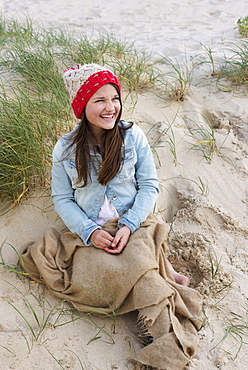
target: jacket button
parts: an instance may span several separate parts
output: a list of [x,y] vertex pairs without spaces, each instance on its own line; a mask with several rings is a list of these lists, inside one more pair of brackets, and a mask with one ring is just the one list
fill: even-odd
[[117,198],[117,196],[113,196],[113,198],[111,199],[116,200]]

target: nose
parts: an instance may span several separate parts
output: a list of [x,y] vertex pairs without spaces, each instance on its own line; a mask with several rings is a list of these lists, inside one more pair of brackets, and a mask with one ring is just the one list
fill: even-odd
[[114,105],[112,101],[113,100],[109,100],[105,102],[107,103],[106,104],[105,109],[108,111],[112,112],[116,109],[114,109]]

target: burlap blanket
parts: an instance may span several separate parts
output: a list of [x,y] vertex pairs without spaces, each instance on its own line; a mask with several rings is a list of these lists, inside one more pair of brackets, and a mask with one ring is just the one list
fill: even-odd
[[[137,310],[153,339],[152,343],[141,348],[132,359],[144,364],[161,369],[178,370],[183,369],[195,352],[197,341],[197,332],[200,328],[202,323],[201,309],[202,301],[200,294],[195,290],[175,283],[165,264],[165,256],[167,249],[165,242],[168,232],[167,224],[159,223],[155,216],[151,214],[138,230],[132,234],[127,245],[120,255],[112,255],[94,247],[86,247],[80,238],[70,232],[59,234],[53,227],[47,231],[42,239],[29,245],[23,255],[21,256],[26,270],[31,278],[46,285],[57,297],[71,302],[79,310],[95,313],[99,312],[111,314],[115,312],[121,314]],[[118,221],[114,220],[104,225],[105,229],[113,235],[116,231]]]

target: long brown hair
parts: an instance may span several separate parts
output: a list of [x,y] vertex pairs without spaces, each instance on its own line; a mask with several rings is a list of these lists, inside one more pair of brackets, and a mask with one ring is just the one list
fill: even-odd
[[[98,180],[101,185],[105,185],[116,176],[120,169],[123,162],[122,148],[124,141],[123,130],[128,129],[132,126],[132,123],[128,126],[124,128],[119,125],[122,112],[122,104],[119,91],[116,85],[113,84],[119,95],[121,108],[114,127],[109,130],[103,130],[101,141],[102,145],[99,146],[92,131],[89,123],[84,112],[83,113],[80,123],[69,139],[71,142],[67,148],[65,153],[69,152],[71,148],[75,146],[75,157],[76,167],[78,175],[77,184],[84,182],[80,187],[84,187],[91,183],[90,168],[90,164],[94,165],[90,152],[92,149],[94,154],[101,153],[102,161],[96,169],[98,174]],[[66,159],[66,153],[65,155],[62,160]]]

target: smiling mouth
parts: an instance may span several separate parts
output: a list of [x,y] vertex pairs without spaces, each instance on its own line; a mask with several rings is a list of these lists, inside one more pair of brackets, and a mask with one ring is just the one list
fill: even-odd
[[111,115],[101,115],[101,118],[105,118],[109,119],[114,117],[114,114],[109,114]]

